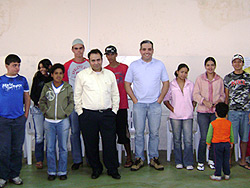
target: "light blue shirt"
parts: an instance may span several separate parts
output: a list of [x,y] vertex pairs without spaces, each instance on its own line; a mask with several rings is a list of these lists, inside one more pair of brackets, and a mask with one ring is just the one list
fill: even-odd
[[133,92],[139,103],[151,103],[156,102],[161,92],[161,82],[164,82],[169,80],[169,78],[165,67],[163,63],[159,60],[152,58],[152,62],[145,62],[141,59],[132,62],[128,69],[125,79],[125,81],[133,84]]

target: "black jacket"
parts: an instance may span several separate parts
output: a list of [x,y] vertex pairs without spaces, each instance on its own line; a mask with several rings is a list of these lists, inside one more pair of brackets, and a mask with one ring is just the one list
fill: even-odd
[[31,92],[30,96],[35,105],[37,106],[38,104],[39,99],[43,88],[45,83],[49,82],[53,80],[51,76],[46,77],[43,75],[42,75],[40,71],[37,71],[33,78],[32,86],[31,88]]

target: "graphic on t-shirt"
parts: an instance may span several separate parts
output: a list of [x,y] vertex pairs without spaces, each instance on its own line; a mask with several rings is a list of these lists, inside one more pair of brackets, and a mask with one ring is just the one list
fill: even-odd
[[2,89],[6,91],[13,90],[20,90],[22,88],[22,84],[16,84],[16,85],[12,83],[7,83],[9,84],[2,84]]
[[122,72],[116,72],[115,74],[117,82],[117,84],[125,82],[123,80],[123,79],[125,76]]

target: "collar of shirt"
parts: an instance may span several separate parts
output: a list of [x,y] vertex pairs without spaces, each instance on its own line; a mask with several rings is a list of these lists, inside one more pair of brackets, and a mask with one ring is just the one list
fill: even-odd
[[[92,73],[97,74],[97,72],[95,71],[90,67],[89,66],[86,70],[88,74],[94,74]],[[103,74],[104,70],[103,67],[102,69],[99,73]]]
[[143,58],[140,59],[142,64],[152,64],[154,62],[154,58],[151,58],[153,59],[149,62],[145,62],[144,60],[141,59]]

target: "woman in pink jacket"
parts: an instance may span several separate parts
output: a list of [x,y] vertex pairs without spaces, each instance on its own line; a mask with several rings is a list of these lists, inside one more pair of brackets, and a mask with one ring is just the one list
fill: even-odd
[[[197,111],[197,118],[199,126],[201,138],[200,139],[198,151],[198,164],[197,169],[200,171],[204,171],[204,164],[206,160],[206,138],[208,129],[210,122],[216,119],[215,112],[215,105],[219,102],[224,102],[225,97],[223,80],[220,76],[215,73],[216,63],[215,59],[212,57],[207,57],[204,64],[205,66],[206,72],[200,75],[196,80],[193,93],[193,98],[198,104],[196,111]],[[212,152],[209,152],[209,157],[208,166],[212,169],[214,169],[213,155]]]
[[[194,86],[193,82],[189,81],[187,77],[189,69],[186,64],[179,64],[177,71],[175,73],[176,78],[170,83],[170,87],[167,94],[164,99],[164,103],[170,111],[170,115],[169,115],[172,128],[173,131],[174,149],[176,168],[179,169],[183,168],[183,165],[188,170],[193,170],[193,165],[194,161],[193,156],[193,136],[192,132],[193,128],[193,116],[194,104],[192,99],[192,95]],[[184,154],[182,157],[182,133],[183,131],[184,150]]]

